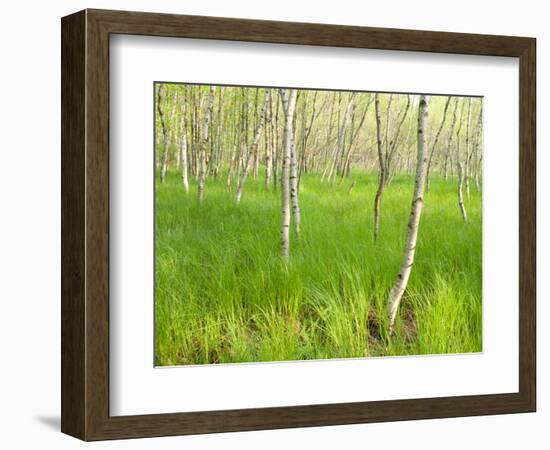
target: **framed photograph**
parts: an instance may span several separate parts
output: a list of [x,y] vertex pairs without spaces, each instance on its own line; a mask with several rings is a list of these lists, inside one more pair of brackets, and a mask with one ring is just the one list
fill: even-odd
[[536,409],[536,250],[535,38],[528,38],[98,10],[87,10],[62,18],[62,431],[84,441],[527,412]]

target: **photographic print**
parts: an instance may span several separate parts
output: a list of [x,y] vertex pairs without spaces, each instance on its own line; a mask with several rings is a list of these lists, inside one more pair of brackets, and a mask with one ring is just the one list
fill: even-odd
[[482,352],[482,235],[483,101],[481,97],[196,84],[157,82],[154,86],[155,151],[154,156],[155,186],[155,366],[168,366],[468,353]]

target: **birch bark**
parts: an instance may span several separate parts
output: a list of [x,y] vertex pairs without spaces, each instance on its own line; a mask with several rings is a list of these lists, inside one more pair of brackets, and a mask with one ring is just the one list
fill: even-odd
[[439,139],[440,135],[442,131],[446,121],[448,108],[451,100],[451,96],[449,96],[447,100],[444,108],[443,117],[441,123],[437,132],[433,143],[431,147],[428,163],[426,178],[426,191],[429,191],[430,185],[430,174],[432,163],[433,158]]
[[187,137],[185,131],[184,132],[181,139],[181,155],[180,160],[181,158],[182,181],[183,186],[186,193],[188,193],[189,189],[188,175],[187,152]]
[[350,162],[353,146],[358,135],[363,126],[367,114],[372,102],[372,98],[369,94],[368,100],[366,106],[363,111],[360,121],[357,127],[354,127],[352,120],[352,124],[350,136],[348,145],[348,149],[345,158],[344,165],[344,169],[341,174],[340,185],[343,181],[345,176],[349,175],[351,162]]
[[163,184],[165,180],[166,168],[166,163],[168,147],[168,133],[163,112],[162,104],[164,87],[163,84],[160,84],[157,93],[157,110],[161,124],[162,130],[162,146],[163,150],[160,159],[160,180]]
[[345,152],[344,143],[347,130],[350,121],[351,115],[355,106],[355,101],[357,94],[356,92],[352,92],[350,96],[348,103],[345,110],[343,121],[338,134],[337,140],[332,159],[332,163],[328,175],[328,180],[334,183],[337,173],[338,167],[338,163],[341,153]]
[[187,91],[185,97],[180,113],[180,130],[181,132],[179,157],[181,166],[181,170],[182,184],[186,193],[188,193],[189,189],[188,174],[187,141],[187,120],[186,116],[187,112],[187,109],[185,105],[187,105]]
[[476,191],[480,191],[479,175],[480,167],[480,159],[478,155],[479,153],[479,148],[481,144],[482,136],[482,128],[483,106],[481,103],[479,114],[477,128],[477,132],[475,144],[474,149],[474,161],[475,165],[474,170],[474,178]]
[[389,326],[388,331],[389,335],[394,334],[396,316],[404,292],[407,286],[414,262],[420,220],[423,204],[423,197],[428,160],[427,141],[426,133],[427,129],[428,105],[428,97],[421,95],[419,101],[417,141],[417,162],[415,183],[410,215],[408,225],[407,238],[402,266],[397,276],[397,278],[390,292],[388,302],[388,322]]
[[458,185],[457,189],[458,203],[464,222],[468,222],[468,218],[464,203],[463,196],[463,186],[464,170],[463,165],[461,161],[460,136],[460,132],[462,127],[462,121],[464,105],[464,101],[461,110],[461,114],[458,128],[456,134],[457,141],[456,146],[456,160],[458,175]]
[[374,240],[376,241],[379,233],[380,211],[380,207],[382,196],[386,183],[386,174],[385,159],[383,154],[381,125],[380,106],[380,101],[379,94],[375,93],[375,108],[377,149],[379,165],[378,188],[375,196],[374,209]]
[[448,163],[452,153],[451,154],[453,134],[457,116],[458,98],[455,101],[453,111],[453,116],[447,142],[447,148],[444,166],[444,179],[447,180],[448,176]]
[[273,110],[272,106],[273,102],[272,96],[270,95],[268,107],[268,117],[270,126],[268,128],[267,124],[268,120],[266,118],[265,149],[265,159],[266,163],[265,178],[265,187],[269,188],[272,180],[273,168],[273,160],[274,138],[272,123],[273,119]]
[[470,97],[468,100],[467,127],[466,132],[466,153],[464,163],[464,184],[467,198],[470,199],[470,155],[471,157],[470,150],[470,134],[471,112],[471,104],[472,100]]
[[270,89],[265,89],[263,104],[262,105],[259,112],[259,116],[257,121],[255,135],[252,145],[248,153],[248,157],[242,174],[239,181],[235,199],[236,203],[239,204],[241,200],[245,183],[257,156],[257,151],[260,141],[263,127],[265,120],[265,115],[270,95]]
[[289,257],[289,245],[291,212],[290,211],[290,172],[291,156],[293,136],[293,121],[296,104],[297,90],[293,89],[288,92],[281,88],[280,95],[282,101],[285,118],[283,141],[282,170],[281,185],[282,196],[281,247],[282,256],[286,261]]
[[290,177],[289,181],[290,185],[290,193],[292,208],[292,214],[295,232],[296,232],[296,237],[299,237],[301,219],[301,215],[299,203],[298,182],[298,160],[296,152],[296,148],[294,134],[294,130],[292,130],[291,136],[290,173]]
[[198,188],[198,199],[199,203],[202,203],[204,198],[204,191],[207,169],[207,148],[209,141],[209,130],[213,107],[215,92],[215,87],[210,85],[210,94],[208,100],[207,108],[205,114],[203,133],[200,152],[200,168]]

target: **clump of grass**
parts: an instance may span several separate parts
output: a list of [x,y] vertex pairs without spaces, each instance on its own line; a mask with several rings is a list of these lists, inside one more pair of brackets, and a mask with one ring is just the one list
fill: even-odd
[[473,191],[467,204],[470,223],[463,223],[457,204],[455,183],[432,176],[431,189],[426,196],[414,268],[399,314],[396,337],[387,339],[386,300],[401,262],[413,184],[412,176],[398,175],[384,194],[379,240],[374,243],[372,206],[376,185],[376,174],[354,173],[355,188],[348,194],[349,183],[331,187],[312,175],[302,174],[300,194],[302,214],[302,231],[299,239],[291,235],[291,257],[287,264],[279,257],[280,193],[266,188],[263,179],[248,179],[241,204],[237,206],[222,177],[208,180],[203,205],[198,204],[193,184],[188,195],[183,192],[178,173],[167,174],[166,182],[156,186],[156,365],[172,365],[318,359],[373,356],[481,352],[481,194]]

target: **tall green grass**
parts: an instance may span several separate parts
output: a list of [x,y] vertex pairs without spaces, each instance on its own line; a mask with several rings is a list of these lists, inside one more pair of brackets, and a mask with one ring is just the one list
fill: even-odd
[[291,234],[291,257],[287,264],[280,257],[280,191],[267,190],[262,179],[248,178],[241,205],[234,205],[234,189],[228,191],[223,177],[208,180],[203,205],[197,203],[195,183],[185,195],[178,174],[169,172],[165,184],[156,183],[156,292],[155,313],[157,365],[173,365],[452,353],[479,352],[482,346],[481,317],[482,256],[481,195],[473,189],[467,205],[470,223],[463,223],[457,203],[456,183],[432,177],[430,193],[426,193],[414,268],[399,312],[396,335],[387,339],[387,297],[401,264],[413,187],[413,177],[398,175],[384,193],[382,205],[380,235],[377,243],[373,239],[373,201],[377,183],[376,174],[355,173],[356,187],[348,194],[350,179],[334,187],[321,183],[318,176],[302,175],[300,193],[302,228],[299,239]]

